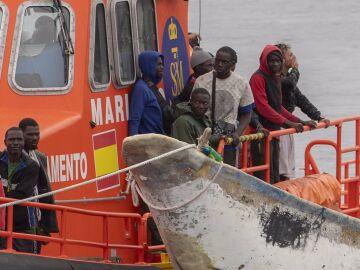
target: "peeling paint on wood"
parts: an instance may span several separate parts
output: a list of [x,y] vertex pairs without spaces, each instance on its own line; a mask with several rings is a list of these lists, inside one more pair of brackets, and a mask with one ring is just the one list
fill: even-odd
[[[360,269],[360,221],[342,214],[302,200],[225,164],[219,176],[198,199],[176,210],[164,211],[151,210],[176,270],[198,269],[202,270],[215,269],[229,270],[244,269],[256,270],[321,269]],[[146,176],[147,180],[137,182],[143,193],[152,204],[162,207],[170,207],[184,203],[204,189],[216,173],[220,165],[193,149],[191,149],[132,171],[138,176]],[[123,143],[123,154],[128,166],[180,147],[185,143],[159,135],[142,135],[128,138]]]

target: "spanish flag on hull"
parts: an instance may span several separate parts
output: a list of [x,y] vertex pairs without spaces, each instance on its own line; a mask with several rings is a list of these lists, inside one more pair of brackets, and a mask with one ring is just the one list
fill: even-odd
[[[96,177],[102,176],[119,170],[118,154],[116,136],[116,131],[114,130],[107,131],[93,135],[93,146]],[[120,175],[114,175],[97,182],[97,192],[104,191],[116,187],[120,185]]]

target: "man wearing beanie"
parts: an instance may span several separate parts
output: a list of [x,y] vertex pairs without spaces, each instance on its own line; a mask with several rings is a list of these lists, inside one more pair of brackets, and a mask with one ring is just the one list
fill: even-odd
[[[282,106],[281,89],[281,76],[282,71],[283,57],[280,49],[273,45],[266,45],[260,57],[260,67],[252,76],[250,80],[251,89],[253,93],[256,106],[255,110],[259,117],[260,123],[267,129],[271,131],[278,130],[282,127],[289,128],[295,128],[297,132],[303,132],[303,124],[308,124],[289,112]],[[276,183],[280,181],[279,170],[279,142],[277,138],[273,138],[270,145],[270,183]],[[251,150],[253,166],[264,165],[265,158],[264,153],[264,142],[253,141],[251,144]],[[265,171],[254,172],[254,175],[259,178],[265,180]]]
[[193,89],[194,84],[197,78],[202,75],[209,72],[213,69],[214,64],[213,62],[213,58],[210,53],[206,52],[202,48],[198,47],[194,47],[192,55],[190,61],[191,66],[194,72],[195,73],[191,74],[186,83],[183,90],[182,91],[174,100],[174,105],[175,105],[182,102],[188,102],[190,99],[191,93]]

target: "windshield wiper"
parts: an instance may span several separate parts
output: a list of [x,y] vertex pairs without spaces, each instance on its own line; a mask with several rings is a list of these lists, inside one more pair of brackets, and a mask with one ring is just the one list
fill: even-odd
[[65,16],[63,11],[63,7],[61,1],[62,0],[53,0],[53,4],[58,13],[58,17],[60,22],[61,33],[63,38],[63,40],[65,47],[65,53],[68,55],[74,55],[74,53],[75,53],[73,44],[68,27],[66,23]]

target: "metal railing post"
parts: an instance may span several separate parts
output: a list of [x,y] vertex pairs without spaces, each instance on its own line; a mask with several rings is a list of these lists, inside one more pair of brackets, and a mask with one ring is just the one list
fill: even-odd
[[268,183],[270,183],[270,158],[271,160],[270,153],[270,146],[271,140],[270,135],[269,137],[265,139],[264,143],[265,153],[265,165],[267,165],[267,167],[265,171],[265,181]]
[[9,234],[7,237],[7,248],[5,248],[9,251],[14,251],[13,248],[13,207],[15,206],[9,206],[7,209],[7,231]]
[[[348,205],[348,203],[349,199],[348,201],[349,192],[348,194],[349,188],[349,183],[345,183],[343,184],[344,186],[344,190],[348,193],[344,195],[344,200],[343,205],[349,206]],[[344,178],[347,179],[349,178],[349,165],[351,164],[347,163],[344,166]],[[341,207],[341,200],[340,202],[340,209]]]
[[62,257],[66,257],[65,253],[64,248],[66,237],[66,222],[67,212],[66,210],[62,210],[61,213],[61,229],[59,233],[60,238],[63,240],[60,244],[60,256]]
[[341,163],[342,157],[342,123],[336,125],[337,130],[337,134],[336,153],[336,178],[339,180],[337,181],[341,181],[341,172],[342,167]]
[[147,246],[147,221],[149,214],[147,213],[143,215],[139,221],[138,236],[138,245],[143,247],[140,249],[138,251],[138,263],[140,264],[144,264],[145,262],[145,253]]
[[244,142],[242,145],[242,164],[241,168],[244,169],[248,167],[248,146],[249,142]]
[[109,244],[108,227],[108,216],[103,216],[103,241],[105,245],[103,249],[103,260],[107,262],[109,262]]
[[[355,182],[354,183],[355,192],[354,197],[355,201],[354,203],[354,207],[359,208],[359,189],[360,165],[360,148],[359,150],[360,144],[360,121],[358,118],[355,122],[355,149],[356,147],[355,154],[355,176],[358,180]],[[355,217],[359,217],[359,212],[357,212]]]

